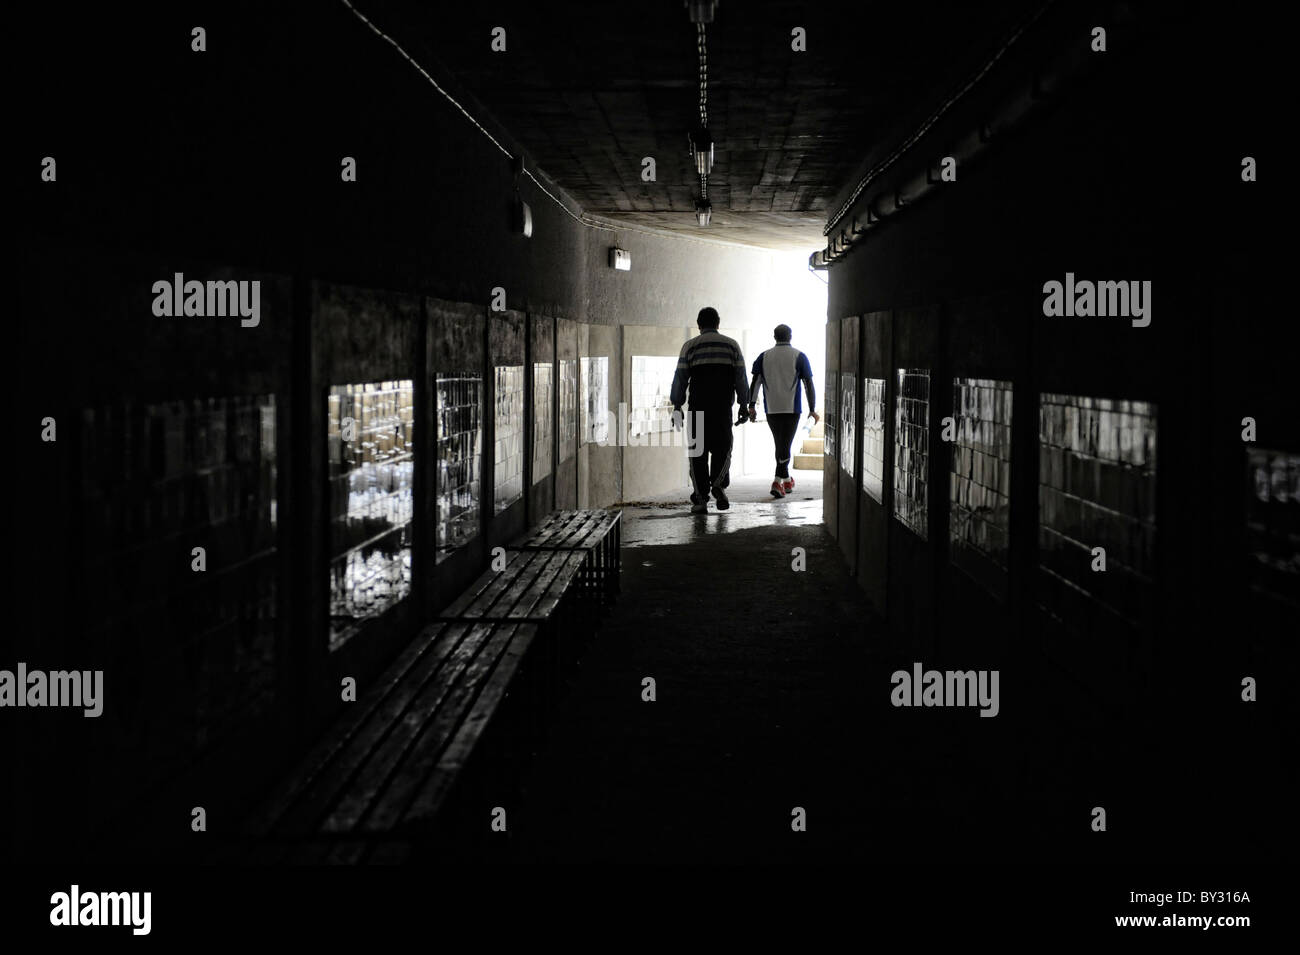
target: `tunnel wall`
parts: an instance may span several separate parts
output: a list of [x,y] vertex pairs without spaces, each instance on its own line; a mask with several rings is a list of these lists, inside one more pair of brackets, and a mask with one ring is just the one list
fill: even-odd
[[[828,317],[849,344],[861,320],[861,354],[832,354],[836,335],[828,330],[828,372],[862,363],[866,374],[886,379],[884,503],[859,494],[862,521],[846,520],[844,491],[826,483],[827,522],[847,554],[858,554],[860,580],[902,647],[969,665],[981,660],[1037,657],[1078,691],[1081,708],[1101,707],[1119,714],[1137,695],[1214,693],[1233,699],[1242,674],[1293,659],[1294,648],[1275,634],[1295,628],[1296,604],[1278,593],[1294,583],[1261,587],[1248,538],[1263,531],[1250,523],[1253,445],[1242,436],[1245,415],[1261,423],[1257,445],[1294,454],[1300,443],[1290,364],[1270,344],[1285,335],[1273,277],[1285,271],[1265,237],[1276,185],[1242,182],[1241,157],[1266,150],[1257,76],[1211,86],[1194,64],[1195,21],[1178,14],[1153,38],[1112,30],[1112,53],[1029,121],[920,201],[878,225],[830,267]],[[1111,593],[1123,616],[1101,611],[1099,599],[1063,600],[1053,575],[1069,574],[1089,585],[1091,570],[1051,568],[1044,542],[1045,486],[1061,479],[1040,439],[1040,409],[1046,394],[1151,403],[1155,408],[1154,539],[1124,590]],[[1005,568],[973,574],[957,567],[950,538],[954,444],[943,439],[942,418],[955,414],[955,377],[1007,381],[1013,389]],[[896,516],[898,371],[929,369],[928,534],[923,537]],[[1043,285],[1069,271],[1081,280],[1151,280],[1152,322],[1145,328],[1117,318],[1047,318]],[[909,162],[930,162],[992,109],[976,94],[942,121]],[[1121,499],[1142,469],[1096,467],[1067,479],[1098,482],[1099,493]],[[1291,523],[1273,506],[1272,539],[1284,541]],[[842,460],[826,472],[862,487],[861,468],[849,479]],[[1209,690],[1226,657],[1232,686]],[[1113,559],[1126,545],[1120,534],[1106,538]],[[1189,141],[1190,130],[1206,130],[1208,137]]]
[[532,411],[525,416],[528,423],[528,445],[531,450],[525,457],[527,464],[525,483],[528,521],[535,524],[539,517],[553,511],[556,489],[556,451],[557,367],[555,351],[556,322],[549,316],[530,314],[526,374],[528,385],[527,407]]
[[[882,466],[888,458],[882,456],[879,494],[878,498],[871,493],[867,476],[869,450],[866,439],[866,416],[870,413],[866,384],[867,380],[888,382],[891,372],[891,343],[892,313],[886,311],[863,314],[860,327],[862,392],[863,396],[861,411],[863,419],[860,431],[863,436],[860,458],[863,469],[862,480],[856,482],[859,495],[857,507],[858,519],[856,531],[857,559],[857,579],[880,612],[886,612],[890,563],[889,558],[889,536],[891,523],[880,502],[888,500],[893,477],[891,469]],[[886,448],[891,445],[893,437],[893,415],[882,409],[883,441]],[[844,543],[848,544],[850,535],[846,534]]]
[[[680,443],[675,443],[675,433],[664,431],[641,435],[633,435],[634,428],[629,421],[629,438],[622,448],[624,484],[624,500],[636,501],[669,489],[684,489],[686,484],[686,455]],[[674,368],[683,343],[699,332],[687,327],[669,328],[633,325],[623,325],[623,349],[621,400],[631,416],[639,404],[635,393],[638,383],[633,373],[634,360],[638,357],[656,358],[663,360],[665,369]],[[643,382],[640,387],[647,387],[650,382]],[[666,375],[670,384],[671,372]]]
[[[768,252],[582,224],[526,177],[517,184],[534,217],[531,239],[513,233],[509,216],[516,183],[506,158],[392,49],[338,4],[302,4],[309,31],[238,1],[206,13],[207,52],[191,52],[189,11],[134,8],[130,31],[111,13],[86,10],[73,24],[35,9],[22,29],[36,56],[79,62],[15,108],[14,122],[31,151],[58,160],[55,183],[17,171],[14,233],[19,236],[16,419],[58,422],[57,440],[42,445],[8,504],[15,538],[31,542],[30,559],[9,586],[32,620],[15,628],[17,657],[34,666],[106,669],[109,709],[88,742],[82,727],[21,715],[23,771],[67,784],[6,789],[26,827],[7,834],[21,852],[59,850],[34,838],[73,816],[125,845],[142,831],[159,848],[188,837],[155,808],[200,797],[212,817],[228,817],[341,706],[340,680],[371,680],[397,647],[486,567],[490,548],[507,543],[556,505],[608,506],[624,497],[624,448],[585,441],[573,455],[558,449],[560,404],[551,401],[551,474],[532,482],[535,398],[526,373],[524,494],[498,515],[493,508],[495,366],[551,363],[553,395],[563,359],[608,358],[608,411],[617,414],[625,383],[623,326],[632,324],[672,356],[705,303],[738,320],[760,308],[766,291]],[[330,388],[409,380],[410,394],[394,391],[414,448],[408,540],[389,554],[384,573],[409,579],[403,596],[330,650],[331,481]],[[438,374],[476,378],[481,515],[463,524],[477,531],[438,559]],[[178,274],[187,280],[261,281],[260,320],[154,315],[152,283]],[[93,803],[75,782],[83,767],[134,781],[112,805]],[[643,495],[677,485],[677,470],[655,457],[638,474]],[[451,78],[439,78],[512,153],[523,151]],[[116,554],[108,546],[128,520],[140,553]],[[614,243],[632,252],[632,272],[610,269],[607,252]],[[207,546],[207,578],[190,573],[190,549]],[[65,802],[33,803],[35,792],[63,792]],[[356,160],[356,181],[341,177],[345,156]],[[424,65],[418,37],[400,37]]]
[[839,430],[838,434],[839,456],[837,526],[843,529],[839,535],[841,549],[852,574],[856,563],[856,547],[857,501],[861,462],[860,419],[862,386],[859,347],[859,316],[849,316],[838,323],[840,338],[838,353],[839,366],[838,409]]
[[[457,303],[428,298],[425,304],[431,320],[426,351],[428,366],[433,373],[478,380],[482,404],[477,411],[477,423],[485,435],[479,446],[480,507],[490,502],[491,487],[486,477],[492,474],[487,457],[492,451],[488,439],[493,423],[488,415],[487,388],[492,377],[488,354],[488,318],[484,309],[467,303]],[[469,540],[439,553],[436,568],[427,584],[431,591],[426,606],[427,612],[434,612],[456,598],[465,584],[488,560],[487,536],[482,533],[483,513],[479,513]],[[439,402],[436,385],[430,391],[431,400],[422,404],[426,426],[419,432],[426,446],[432,446],[437,437]],[[416,475],[433,485],[427,493],[437,494],[448,475],[437,473],[425,478],[428,472],[421,471]],[[423,533],[436,539],[426,545],[432,549],[438,546],[434,522],[446,519],[436,513]]]
[[578,479],[577,460],[579,424],[581,417],[578,403],[581,397],[578,323],[560,318],[556,325],[556,397],[555,418],[556,424],[555,505],[557,509],[572,509],[578,506]]
[[825,380],[822,385],[824,420],[823,516],[825,525],[831,533],[842,539],[843,535],[839,532],[839,448],[838,439],[839,419],[838,415],[841,359],[840,348],[841,333],[840,320],[828,320],[825,332]]
[[[615,441],[608,440],[603,444],[584,440],[581,450],[580,467],[583,472],[579,487],[583,506],[597,506],[624,500],[623,448]],[[604,358],[608,375],[605,413],[616,421],[619,402],[623,400],[623,328],[594,324],[586,326],[588,341],[586,358]]]
[[[509,208],[517,186],[508,160],[403,59],[339,5],[310,5],[311,38],[256,17],[256,5],[235,3],[213,13],[208,33],[222,38],[202,58],[170,40],[191,28],[166,7],[142,22],[110,62],[95,43],[96,15],[89,12],[62,52],[104,66],[101,88],[50,85],[48,110],[19,116],[35,142],[62,162],[58,186],[24,192],[27,236],[53,265],[94,257],[105,249],[129,249],[169,271],[187,257],[247,276],[259,271],[487,306],[500,288],[507,309],[590,324],[692,326],[699,307],[711,304],[736,325],[764,312],[770,253],[723,243],[583,225],[525,177],[517,185],[533,216],[532,238],[512,234]],[[523,151],[451,77],[437,77],[512,153]],[[423,59],[418,35],[403,36],[398,22],[385,23],[435,75],[434,59]],[[632,253],[631,272],[609,267],[609,248],[616,244]],[[341,181],[342,158],[356,159],[356,182]],[[525,158],[525,164],[556,194],[560,191]],[[195,116],[221,117],[218,123],[193,122]],[[216,361],[211,374],[228,374]]]

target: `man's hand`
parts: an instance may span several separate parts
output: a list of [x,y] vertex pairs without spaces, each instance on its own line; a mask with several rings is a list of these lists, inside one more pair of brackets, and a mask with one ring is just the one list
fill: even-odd
[[683,424],[683,413],[681,407],[674,407],[671,417],[672,428],[674,431],[678,431],[682,430]]
[[813,420],[815,426],[820,420],[820,415],[814,411],[810,411],[809,415]]
[[756,421],[756,403],[750,403],[748,407],[748,414],[750,422]]

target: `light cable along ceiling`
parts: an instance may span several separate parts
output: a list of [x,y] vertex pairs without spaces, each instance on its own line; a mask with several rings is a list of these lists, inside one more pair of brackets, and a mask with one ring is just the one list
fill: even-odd
[[691,11],[691,18],[697,27],[697,46],[699,57],[699,109],[700,123],[689,139],[689,153],[694,161],[700,180],[700,195],[695,207],[697,222],[701,227],[708,226],[711,220],[711,206],[708,195],[708,179],[714,160],[714,146],[709,134],[707,105],[708,91],[707,47],[707,23],[711,22],[716,0],[685,0]]
[[[376,14],[399,38],[411,35],[508,131],[544,173],[592,217],[626,227],[649,227],[696,238],[807,252],[827,247],[824,231],[832,205],[869,155],[900,142],[1039,0],[1013,0],[991,11],[978,5],[831,3],[810,5],[800,0],[755,0],[725,4],[703,0],[662,0],[623,11],[585,0],[556,5],[507,2],[490,5],[430,5],[411,0],[372,0]],[[490,41],[495,27],[505,29],[506,50],[494,53]],[[654,181],[641,177],[646,157],[654,159]]]

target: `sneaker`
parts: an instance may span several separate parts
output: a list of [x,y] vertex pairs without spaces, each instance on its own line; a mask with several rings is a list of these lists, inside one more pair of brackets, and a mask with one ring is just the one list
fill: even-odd
[[773,480],[770,491],[773,497],[778,498],[784,497],[785,491],[780,480]]
[[794,478],[790,477],[783,480],[783,489],[786,494],[790,493],[794,490],[795,484]]
[[720,488],[714,488],[713,493],[714,499],[718,510],[725,510],[730,508],[729,500]]
[[690,510],[692,514],[702,514],[707,513],[707,503],[702,501],[693,503]]

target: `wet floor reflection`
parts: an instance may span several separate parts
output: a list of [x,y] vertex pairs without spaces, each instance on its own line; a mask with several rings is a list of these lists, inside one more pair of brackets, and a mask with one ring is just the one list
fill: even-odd
[[822,500],[814,498],[753,503],[733,501],[730,510],[718,511],[711,507],[708,513],[700,515],[692,514],[688,502],[679,506],[627,507],[623,510],[623,547],[659,546],[685,544],[702,535],[723,534],[760,527],[783,526],[810,526],[822,523]]

